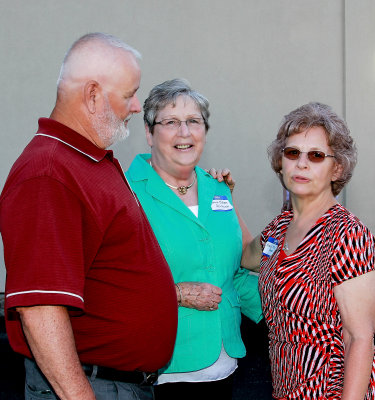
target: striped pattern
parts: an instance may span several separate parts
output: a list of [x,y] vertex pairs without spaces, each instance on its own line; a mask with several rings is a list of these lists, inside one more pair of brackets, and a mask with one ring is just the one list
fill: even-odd
[[[344,346],[342,336],[342,324],[339,311],[333,292],[334,286],[346,280],[375,269],[374,237],[360,221],[340,205],[335,205],[324,214],[310,230],[295,252],[287,257],[282,249],[287,228],[293,216],[292,211],[286,211],[274,219],[263,231],[261,240],[263,248],[269,237],[277,239],[279,243],[276,251],[270,257],[262,256],[259,284],[263,307],[263,312],[269,328],[270,356],[274,389],[273,396],[278,399],[340,399],[343,383],[344,355]],[[365,399],[375,399],[375,361],[368,393]]]

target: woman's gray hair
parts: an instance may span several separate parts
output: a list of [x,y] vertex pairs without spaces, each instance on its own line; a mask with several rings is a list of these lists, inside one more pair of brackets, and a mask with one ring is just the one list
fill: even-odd
[[273,169],[276,173],[284,187],[283,178],[281,173],[282,151],[285,147],[288,136],[289,137],[307,130],[311,128],[320,126],[325,130],[328,144],[331,148],[336,161],[342,168],[342,173],[338,180],[331,182],[332,192],[334,196],[338,195],[344,186],[348,183],[352,176],[357,160],[357,150],[348,128],[346,122],[335,113],[330,106],[316,102],[311,102],[294,110],[284,117],[278,132],[277,137],[268,148],[268,155]]
[[175,106],[177,98],[181,96],[185,96],[193,100],[199,109],[205,124],[206,132],[208,131],[209,127],[208,121],[210,113],[208,109],[209,107],[209,101],[204,96],[192,89],[188,81],[184,79],[172,79],[155,86],[150,92],[148,97],[145,101],[143,106],[144,114],[144,121],[147,125],[151,133],[153,133],[153,128],[158,112],[171,103],[174,107]]

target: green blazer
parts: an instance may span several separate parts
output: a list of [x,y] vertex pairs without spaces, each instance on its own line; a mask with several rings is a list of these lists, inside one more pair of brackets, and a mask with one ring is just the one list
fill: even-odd
[[232,205],[231,193],[225,183],[220,183],[199,167],[194,168],[197,175],[199,210],[198,219],[172,191],[146,161],[150,157],[149,153],[136,156],[126,174],[127,179],[137,196],[148,218],[172,272],[175,282],[193,281],[208,282],[221,288],[223,292],[222,300],[217,311],[199,311],[191,308],[179,307],[177,339],[172,359],[162,372],[166,373],[194,371],[210,366],[218,359],[223,341],[226,352],[232,357],[239,358],[245,356],[245,349],[240,333],[241,311],[255,322],[259,322],[262,318],[261,305],[258,289],[258,278],[240,267],[242,248],[242,234],[234,208],[229,211],[214,211],[211,207],[214,196],[226,196]]

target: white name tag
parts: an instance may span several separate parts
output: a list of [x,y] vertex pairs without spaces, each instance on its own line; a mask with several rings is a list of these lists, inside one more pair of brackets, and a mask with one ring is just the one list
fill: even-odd
[[229,211],[233,209],[233,207],[229,201],[226,196],[214,196],[213,201],[212,199],[211,209],[214,211]]
[[263,251],[263,255],[270,257],[276,250],[278,245],[278,241],[272,237],[270,237],[266,243]]

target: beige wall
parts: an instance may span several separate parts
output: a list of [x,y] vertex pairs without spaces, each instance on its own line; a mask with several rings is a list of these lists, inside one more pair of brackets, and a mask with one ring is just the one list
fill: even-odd
[[355,1],[346,0],[345,35],[346,48],[345,64],[346,72],[345,76],[346,94],[346,119],[356,140],[359,155],[358,162],[353,178],[346,191],[347,206],[375,232],[375,213],[373,208],[375,195],[375,99],[375,0]]
[[[238,204],[253,233],[257,233],[281,209],[282,189],[270,168],[266,155],[267,145],[273,140],[282,116],[301,104],[314,100],[331,104],[338,113],[346,116],[358,145],[360,161],[352,181],[346,191],[346,204],[375,231],[375,217],[371,210],[375,169],[372,155],[375,100],[374,0],[349,1],[335,0],[192,0],[188,2],[180,0],[32,0],[0,0],[0,50],[1,58],[0,91],[1,105],[0,186],[2,187],[10,167],[36,129],[38,116],[49,116],[55,97],[55,84],[63,55],[71,43],[82,34],[93,31],[104,31],[118,36],[142,52],[143,77],[139,95],[142,102],[151,87],[167,79],[183,77],[211,100],[211,126],[204,155],[201,161],[201,167],[230,167],[237,179],[236,196]],[[136,153],[147,151],[141,116],[136,116],[131,123],[131,138],[116,147],[115,152],[125,168]],[[4,268],[0,265],[0,292],[4,284]]]

